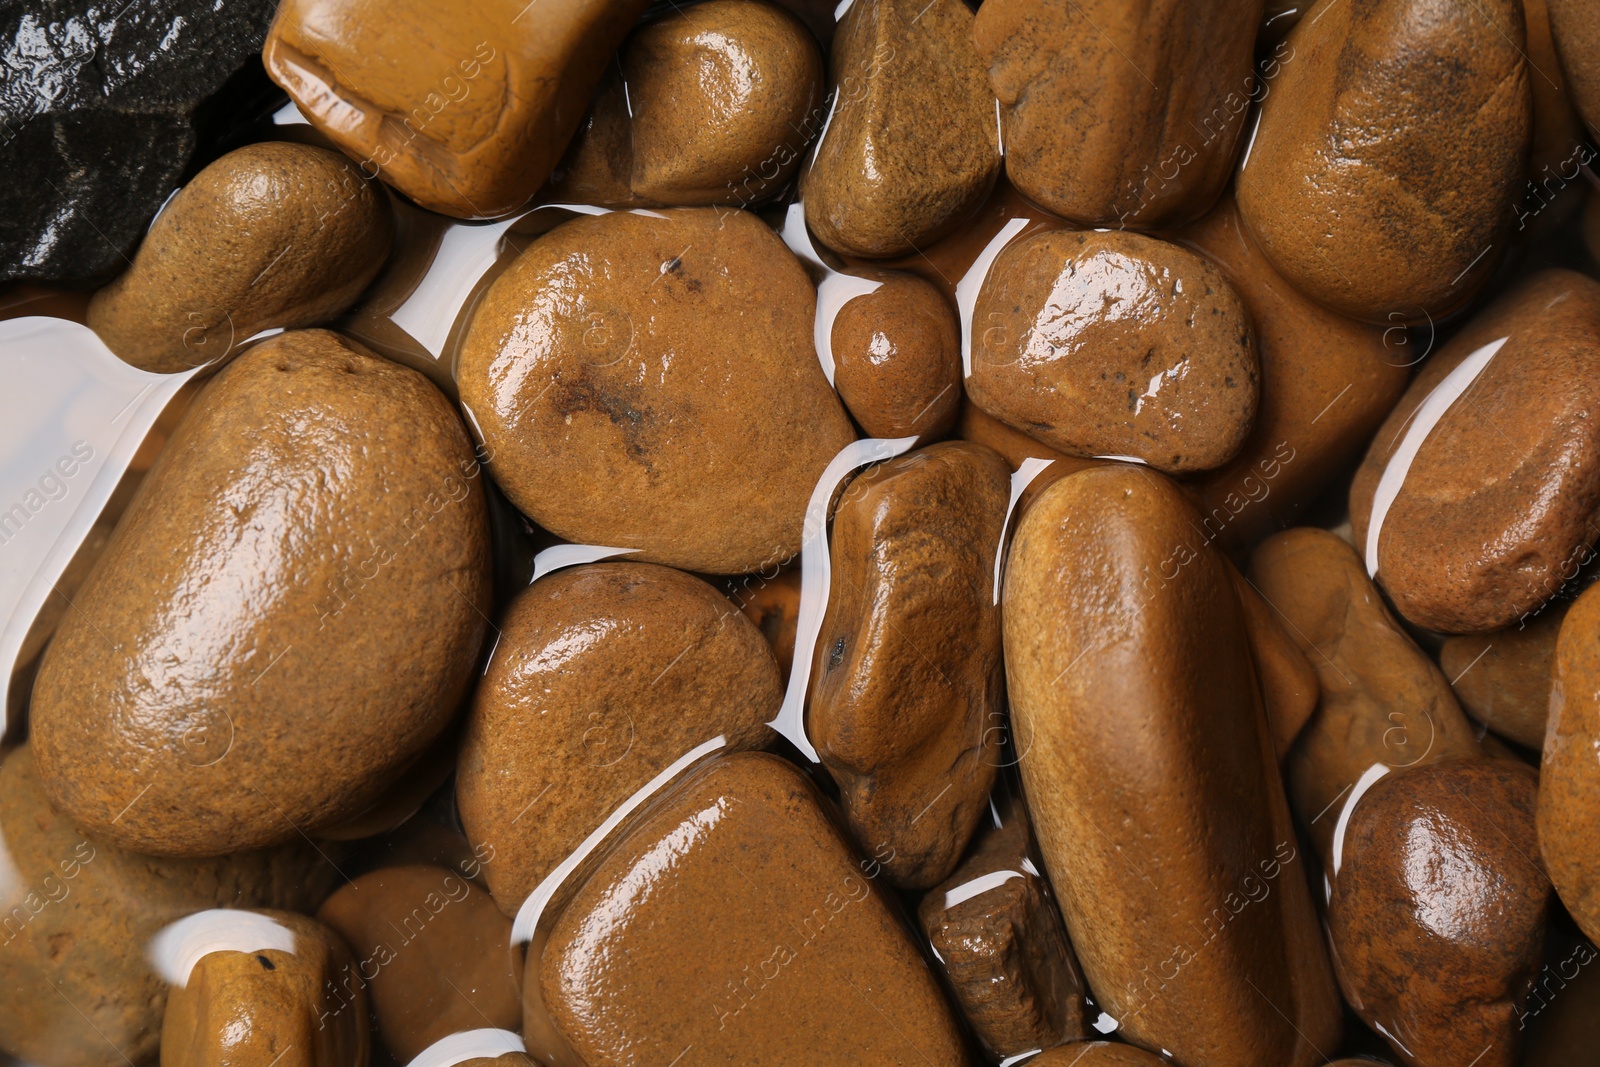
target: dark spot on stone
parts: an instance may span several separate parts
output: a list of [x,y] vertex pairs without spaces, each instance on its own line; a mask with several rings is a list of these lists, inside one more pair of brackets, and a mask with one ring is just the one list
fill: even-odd
[[842,664],[846,647],[846,639],[842,635],[834,643],[829,654],[827,669],[831,671],[837,668]]
[[275,966],[270,959],[261,954],[257,954],[255,958],[261,964],[263,968],[269,971],[275,970]]

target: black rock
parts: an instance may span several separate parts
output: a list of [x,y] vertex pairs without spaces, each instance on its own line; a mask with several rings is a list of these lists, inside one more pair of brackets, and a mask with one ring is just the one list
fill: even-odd
[[123,269],[154,215],[206,142],[214,139],[215,98],[237,92],[260,71],[259,53],[275,7],[274,0],[114,0],[103,4],[72,0],[0,0],[0,280],[25,279],[83,285],[101,282]]

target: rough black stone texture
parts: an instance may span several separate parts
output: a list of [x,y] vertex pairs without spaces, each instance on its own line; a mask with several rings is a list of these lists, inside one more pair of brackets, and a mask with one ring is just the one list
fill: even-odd
[[101,282],[123,269],[154,215],[208,136],[217,107],[205,108],[209,98],[238,91],[252,64],[259,71],[259,53],[276,4],[271,0],[0,0],[0,280],[27,279],[84,285]]

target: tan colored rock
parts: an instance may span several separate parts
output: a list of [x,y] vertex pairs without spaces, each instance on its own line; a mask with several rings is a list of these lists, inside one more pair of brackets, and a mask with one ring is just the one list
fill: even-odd
[[603,82],[589,115],[551,181],[551,198],[564,202],[620,206],[668,204],[686,206],[720,204],[743,207],[768,200],[787,189],[810,140],[820,132],[826,116],[823,98],[823,60],[813,36],[795,15],[762,0],[707,0],[644,23],[629,38]]
[[1031,742],[1019,764],[1033,822],[1078,960],[1098,1001],[1128,1040],[1198,1067],[1314,1065],[1339,1036],[1339,1007],[1275,760],[1243,618],[1225,562],[1199,535],[1195,512],[1178,489],[1153,471],[1119,465],[1069,475],[1052,485],[1023,517],[1011,549],[1003,599],[1008,688],[1017,731]]
[[1324,530],[1302,528],[1284,532],[1262,543],[1252,558],[1249,577],[1264,598],[1286,622],[1286,628],[1318,675],[1321,702],[1284,766],[1295,811],[1327,867],[1331,868],[1332,842],[1340,804],[1368,769],[1378,763],[1394,769],[1481,755],[1473,727],[1463,715],[1443,673],[1394,621],[1349,543]]
[[1600,647],[1594,637],[1600,630],[1600,587],[1593,586],[1575,602],[1562,624],[1556,652],[1548,724],[1541,765],[1538,828],[1541,856],[1562,902],[1590,941],[1600,941],[1600,842],[1595,833],[1595,813],[1600,810],[1600,773],[1593,754],[1600,743],[1600,684]]
[[426,379],[327,331],[302,331],[271,337],[235,359],[201,392],[132,502],[40,666],[31,711],[32,744],[44,786],[54,803],[98,839],[151,854],[203,856],[294,840],[364,811],[439,736],[454,717],[474,672],[489,607],[490,552],[485,503],[471,444],[452,405]]
[[1040,4],[1033,0],[989,0],[978,11],[973,37],[1003,111],[1007,175],[1019,190],[1054,213],[1079,224],[1148,227],[1182,225],[1210,209],[1231,176],[1256,87],[1251,58],[1262,11],[1260,0],[1196,5],[1170,0],[1134,5],[1117,0],[1077,0],[1070,4]]
[[1383,1034],[1404,1063],[1420,1067],[1473,1063],[1490,1067],[1513,1067],[1520,1062],[1522,1004],[1541,961],[1553,893],[1539,861],[1535,820],[1539,776],[1531,767],[1508,760],[1459,760],[1422,766],[1380,778],[1355,804],[1343,844],[1343,862],[1333,874],[1327,921],[1337,971],[1348,1001],[1363,1020]]
[[658,218],[626,213],[574,219],[538,239],[491,285],[471,320],[456,371],[463,399],[484,434],[491,472],[515,505],[547,529],[571,541],[642,549],[637,558],[710,573],[744,574],[779,564],[800,550],[804,512],[815,483],[832,457],[855,435],[817,360],[812,341],[815,295],[807,274],[777,236],[751,214],[704,209],[675,209]]
[[995,557],[1007,516],[1009,478],[1002,458],[986,449],[963,442],[945,441],[872,467],[852,482],[835,511],[831,540],[831,592],[816,646],[807,733],[840,788],[841,805],[861,851],[883,862],[889,880],[901,887],[925,889],[944,879],[958,863],[986,804],[1001,758],[990,727],[1005,716],[999,609],[994,587]]
[[392,241],[393,223],[385,194],[372,186],[354,164],[334,151],[292,142],[264,142],[237,149],[206,167],[175,195],[153,222],[130,268],[91,300],[87,322],[122,359],[144,370],[171,374],[225,358],[250,336],[271,327],[296,328],[326,321],[351,306],[385,262]]
[[869,437],[892,438],[916,436],[927,442],[945,435],[954,424],[963,398],[961,350],[958,317],[934,285],[916,276],[901,272],[877,271],[870,275],[883,284],[876,291],[853,298],[842,307],[832,326],[831,345],[835,366],[834,384],[851,414]]
[[769,578],[760,573],[731,580],[727,595],[766,638],[778,665],[780,677],[787,679],[792,666],[798,623],[801,583],[801,576],[797,565],[781,571]]
[[1493,0],[1467,5],[1450,0],[1388,0],[1360,5],[1320,0],[1286,40],[1294,53],[1267,96],[1236,187],[1240,211],[1266,256],[1285,278],[1316,301],[1352,318],[1389,325],[1438,321],[1472,297],[1497,263],[1526,173],[1532,123],[1522,0]]
[[1600,533],[1600,427],[1591,415],[1600,398],[1600,283],[1569,270],[1549,270],[1533,275],[1477,316],[1425,365],[1375,438],[1349,492],[1355,544],[1366,547],[1375,495],[1416,411],[1449,374],[1484,345],[1505,343],[1426,436],[1383,520],[1377,543],[1377,577],[1401,614],[1423,628],[1449,633],[1481,633],[1502,629],[1527,618],[1579,573]]
[[1059,451],[1082,456],[1133,456],[1169,473],[1217,468],[1235,455],[1249,433],[1257,410],[1259,370],[1250,318],[1233,286],[1206,259],[1178,246],[1134,233],[1053,231],[1014,241],[995,259],[976,301],[974,342],[968,396],[989,414]]
[[1237,290],[1253,323],[1260,365],[1259,403],[1252,429],[1233,460],[1193,481],[1205,533],[1225,549],[1236,551],[1254,545],[1271,532],[1292,525],[1304,508],[1360,454],[1408,384],[1414,345],[1403,329],[1382,329],[1345,318],[1308,299],[1279,275],[1248,236],[1231,195],[1200,221],[1170,237],[1199,251],[1218,267]]
[[921,248],[950,232],[982,202],[1001,170],[998,111],[973,40],[974,17],[963,0],[856,0],[843,15],[833,44],[831,74],[836,98],[824,137],[801,179],[807,222],[819,240],[840,253],[866,257],[893,257]]
[[[1572,162],[1592,158],[1592,154],[1578,151],[1584,138],[1582,123],[1570,94],[1553,35],[1548,0],[1524,0],[1529,78],[1533,103],[1532,150],[1529,171],[1531,180],[1537,187],[1553,176],[1560,182],[1570,182],[1578,177]],[[1575,5],[1567,4],[1568,10],[1576,10]]]
[[317,919],[338,933],[354,952],[383,1045],[402,1062],[409,1062],[433,1043],[456,1032],[484,1028],[519,1031],[522,1021],[521,988],[523,946],[511,944],[512,923],[496,906],[489,894],[455,872],[436,866],[412,865],[385,868],[362,875],[341,887],[318,909]]
[[690,575],[655,565],[615,562],[572,567],[541,578],[512,603],[501,623],[501,638],[475,696],[466,727],[457,779],[457,797],[467,838],[492,848],[496,861],[484,867],[489,887],[502,911],[512,916],[537,884],[628,798],[693,748],[722,734],[733,751],[763,746],[776,736],[764,724],[777,714],[783,693],[775,662],[760,632],[714,588]]
[[286,912],[259,912],[292,935],[293,951],[271,948],[247,951],[211,951],[196,961],[185,984],[170,990],[161,1031],[161,1067],[365,1067],[371,1057],[366,997],[351,951],[334,932],[307,917]]
[[446,6],[384,3],[379,0],[287,0],[279,6],[262,54],[268,74],[289,93],[307,119],[360,165],[364,175],[379,176],[425,208],[460,218],[491,218],[522,206],[547,179],[581,120],[612,54],[649,0],[542,0],[532,13],[523,0],[480,0]]
[[149,940],[166,925],[193,912],[218,907],[313,908],[338,875],[301,841],[277,850],[201,860],[175,860],[136,855],[84,835],[50,805],[40,785],[28,744],[11,751],[0,765],[0,945],[0,1051],[25,1062],[64,1067],[121,1067],[155,1062],[168,984],[153,971],[145,953]]
[[997,804],[994,824],[982,827],[971,853],[946,881],[924,894],[917,915],[956,999],[990,1057],[1000,1060],[1088,1036],[1086,989],[1054,899],[1040,871],[1024,805],[1019,797],[1006,797]]
[[1490,635],[1453,637],[1445,641],[1439,655],[1441,666],[1465,711],[1489,729],[1535,751],[1543,748],[1548,717],[1551,685],[1558,636],[1569,605],[1552,604],[1522,627],[1515,627]]
[[669,1062],[690,1047],[704,1062],[758,1063],[781,1067],[853,1062],[924,1067],[952,1067],[971,1063],[940,987],[864,861],[859,861],[828,817],[813,786],[793,765],[763,753],[715,759],[658,801],[598,865],[554,923],[541,962],[530,957],[527,987],[538,986],[558,1030],[584,1063]]
[[1560,59],[1571,100],[1591,132],[1600,130],[1600,46],[1600,12],[1579,0],[1546,0],[1551,33]]

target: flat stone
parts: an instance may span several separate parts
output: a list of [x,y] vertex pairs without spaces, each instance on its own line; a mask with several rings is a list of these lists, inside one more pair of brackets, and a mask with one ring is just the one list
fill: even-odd
[[0,162],[6,173],[27,178],[5,182],[0,211],[9,221],[0,237],[0,280],[30,279],[79,285],[96,283],[125,268],[148,225],[198,151],[214,141],[201,107],[213,98],[224,111],[238,103],[223,87],[238,71],[254,66],[275,6],[271,0],[155,0],[131,4],[103,4],[86,0],[38,0],[9,6],[0,15],[0,50],[8,74],[0,88],[0,123],[6,131]]
[[1489,634],[1453,637],[1445,641],[1439,653],[1440,664],[1465,712],[1497,734],[1535,751],[1542,749],[1546,734],[1557,640],[1570,604],[1551,604],[1524,625]]
[[744,754],[713,760],[661,799],[608,853],[555,921],[541,960],[530,957],[527,987],[538,984],[555,1026],[585,1064],[667,1063],[688,1053],[691,1062],[760,1064],[784,1067],[863,1062],[910,1067],[952,1067],[971,1063],[942,991],[866,860],[859,860],[830,819],[816,790],[794,766],[768,754]]

